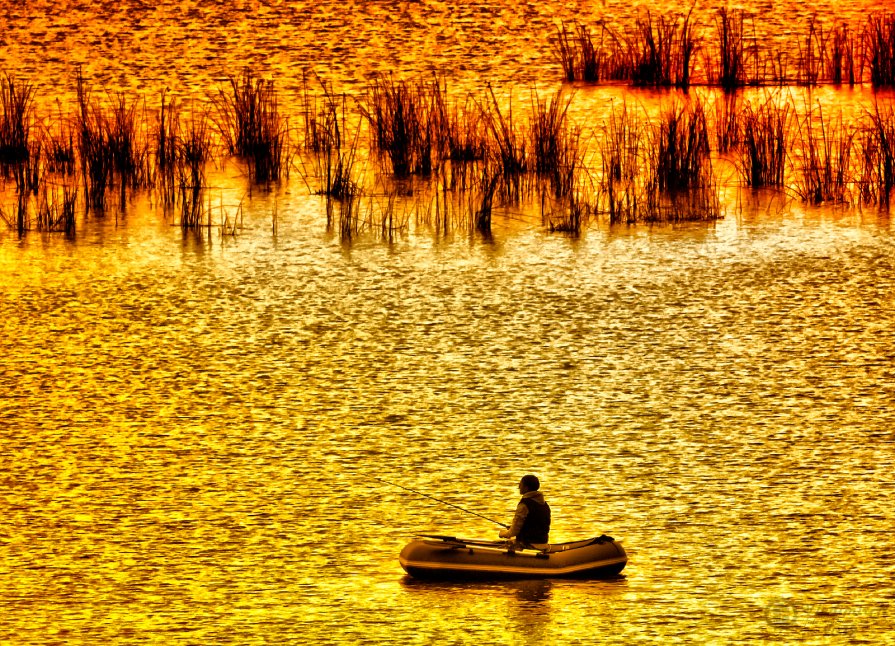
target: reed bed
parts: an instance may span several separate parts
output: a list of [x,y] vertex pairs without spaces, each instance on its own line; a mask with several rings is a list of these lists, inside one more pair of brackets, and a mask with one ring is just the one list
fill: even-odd
[[890,205],[892,189],[895,184],[895,109],[890,105],[881,106],[877,101],[872,112],[868,113],[867,124],[858,135],[860,157],[856,188],[861,202],[887,209]]
[[745,85],[745,47],[744,31],[745,15],[743,10],[729,9],[722,7],[715,19],[715,29],[717,37],[716,56],[716,61],[707,60],[708,78],[709,83],[718,85],[726,92],[732,92]]
[[358,127],[351,142],[346,148],[338,147],[326,148],[321,154],[321,175],[322,183],[319,193],[337,199],[353,199],[361,192],[359,183],[355,178],[355,168],[357,161],[357,150],[360,131]]
[[500,178],[486,165],[479,165],[472,170],[478,175],[474,180],[469,182],[470,187],[462,191],[453,190],[443,184],[438,185],[422,199],[417,199],[414,207],[416,224],[420,227],[424,226],[430,228],[437,236],[447,236],[453,232],[461,232],[467,234],[478,234],[486,238],[492,236],[492,226],[493,212],[500,200],[499,191]]
[[752,66],[751,64],[752,73],[748,81],[749,86],[784,87],[795,83],[795,76],[791,68],[792,62],[787,52],[777,46],[763,51],[758,45],[754,44],[751,49]]
[[71,236],[75,233],[76,208],[78,200],[78,191],[77,186],[70,184],[63,184],[59,186],[43,186],[41,194],[37,204],[36,217],[36,229],[43,231],[61,231]]
[[606,214],[610,225],[622,224],[633,225],[639,222],[649,222],[658,221],[660,212],[660,195],[658,187],[656,174],[646,173],[632,178],[619,181],[609,181],[602,184],[599,205],[599,213]]
[[389,191],[384,197],[371,205],[369,218],[372,224],[372,228],[381,240],[391,243],[396,241],[398,237],[409,230],[410,215],[406,209],[399,209],[396,191]]
[[853,87],[862,74],[856,67],[856,63],[859,59],[860,53],[854,36],[846,25],[841,25],[833,30],[830,39],[829,52],[826,64],[826,77],[836,85],[848,84]]
[[210,234],[213,229],[217,229],[222,237],[236,237],[243,228],[244,224],[244,210],[242,200],[232,209],[224,205],[222,196],[218,205],[214,204],[211,197],[203,187],[199,190],[194,186],[183,183],[177,188],[184,193],[177,201],[177,209],[167,211],[173,218],[173,223],[185,233]]
[[692,11],[687,14],[671,14],[654,17],[649,11],[638,17],[632,29],[618,34],[601,24],[599,41],[595,43],[593,34],[588,26],[574,22],[568,25],[563,21],[557,30],[555,54],[560,63],[566,81],[593,83],[624,80],[631,81],[635,86],[650,87],[689,87],[691,80],[691,68],[698,43],[691,20]]
[[603,166],[603,176],[613,181],[620,181],[635,177],[642,167],[642,154],[645,142],[644,130],[630,112],[627,103],[622,103],[620,107],[614,106],[603,128],[604,135],[600,145],[600,154]]
[[77,128],[79,137],[78,148],[85,199],[89,207],[102,213],[105,209],[106,203],[106,192],[111,182],[111,158],[108,152],[103,124],[91,110],[85,96],[81,93],[79,84],[79,100],[80,108]]
[[889,14],[878,14],[869,16],[864,35],[865,59],[869,67],[871,84],[875,87],[895,87],[895,14]]
[[193,114],[182,133],[177,134],[175,152],[175,169],[177,180],[174,204],[175,210],[179,205],[181,226],[187,228],[198,226],[203,219],[201,211],[202,197],[206,187],[205,169],[210,153],[209,123],[205,114]]
[[192,178],[187,175],[182,169],[175,187],[176,195],[173,202],[174,208],[168,212],[176,213],[180,227],[185,230],[192,230],[211,225],[211,211],[210,204],[206,207],[204,199],[205,195],[202,184],[194,182]]
[[605,214],[610,224],[626,224],[695,221],[710,221],[722,217],[717,185],[711,165],[707,121],[702,103],[698,99],[690,104],[674,105],[664,111],[658,123],[652,123],[633,114],[627,105],[614,108],[607,120],[599,146],[602,168],[595,213]]
[[484,187],[480,190],[479,206],[472,211],[472,220],[473,228],[480,233],[486,235],[491,235],[492,215],[494,198],[500,183],[500,177],[497,175],[490,175],[485,169],[480,186]]
[[492,167],[484,175],[481,185],[489,188],[495,181],[505,199],[510,202],[518,202],[522,197],[524,185],[524,178],[529,168],[529,147],[530,141],[523,128],[519,127],[513,116],[512,97],[506,110],[502,110],[492,87],[489,84],[487,101],[482,105],[482,112],[490,134],[489,157],[487,163]]
[[405,178],[413,174],[428,176],[432,173],[436,146],[435,131],[438,127],[434,120],[437,113],[432,104],[437,94],[437,80],[431,83],[412,83],[386,78],[377,78],[360,109],[369,124],[376,149],[385,155],[390,163],[391,172],[398,178]]
[[584,195],[576,192],[557,199],[552,199],[548,196],[542,195],[540,204],[542,223],[549,232],[556,233],[563,233],[578,237],[596,210],[595,203]]
[[649,171],[652,175],[646,185],[650,187],[656,187],[659,192],[658,198],[652,197],[646,202],[654,207],[644,213],[644,222],[667,222],[713,221],[722,218],[717,186],[711,162],[707,120],[702,102],[699,98],[683,105],[673,105],[664,112],[657,124],[653,126],[653,141]]
[[179,131],[176,141],[176,164],[187,171],[195,183],[203,183],[205,174],[205,168],[211,157],[212,147],[209,122],[206,113],[192,113],[181,134]]
[[[601,29],[600,41],[595,45],[590,28],[584,25],[574,22],[569,26],[563,21],[557,29],[555,51],[556,55],[563,69],[565,80],[569,82],[582,81],[588,83],[597,83],[613,76],[607,67],[607,59],[604,49],[604,38],[607,34],[605,27]],[[614,49],[618,54],[618,48]]]
[[[570,129],[567,117],[568,110],[572,97],[564,97],[561,88],[553,96],[542,101],[537,93],[533,91],[531,97],[532,104],[529,131],[531,158],[531,170],[540,177],[549,176],[565,163],[569,154],[567,147]],[[525,165],[522,155],[516,155],[516,168],[523,170]],[[504,138],[504,129],[501,129],[501,138]]]
[[712,172],[709,151],[708,127],[702,102],[698,100],[691,104],[674,106],[664,112],[654,130],[654,140],[652,151],[659,190],[667,192],[677,192],[690,190],[708,184]]
[[796,193],[803,201],[814,204],[831,203],[849,203],[851,199],[851,158],[855,134],[854,130],[844,125],[841,113],[834,119],[825,118],[821,107],[819,105],[815,115],[809,113],[799,126],[800,150],[796,164],[796,177],[794,185]]
[[45,172],[41,157],[42,158],[40,144],[31,148],[23,161],[11,166],[11,173],[13,177],[16,188],[16,193],[21,196],[37,195],[45,179]]
[[79,68],[76,79],[78,111],[76,115],[76,127],[78,138],[78,147],[84,195],[88,207],[100,213],[105,211],[107,192],[113,185],[113,171],[116,160],[109,136],[108,120],[102,104],[94,99]]
[[483,167],[493,163],[493,145],[489,118],[476,97],[468,94],[460,100],[450,97],[446,82],[433,84],[432,113],[437,152],[439,159],[435,175],[445,190],[460,191],[477,190],[481,187]]
[[[167,209],[166,215],[171,218],[171,224],[178,226],[184,233],[209,234],[216,228],[222,237],[236,237],[244,228],[244,206],[242,200],[234,206],[225,205],[223,195],[216,205],[206,186],[192,185],[185,179],[178,183],[177,189],[180,193],[173,207]],[[274,230],[277,223],[274,218]]]
[[53,129],[47,129],[44,133],[42,139],[42,147],[46,172],[68,176],[73,176],[77,168],[77,156],[75,144],[75,133],[69,124],[61,123]]
[[652,209],[653,201],[658,196],[658,186],[653,187],[641,181],[645,164],[647,136],[643,125],[634,116],[624,102],[620,107],[614,106],[604,126],[599,148],[602,170],[599,186],[599,211],[607,214],[610,224],[626,223],[632,224],[641,219],[643,211]]
[[34,88],[32,84],[19,82],[6,74],[0,81],[0,147],[0,165],[6,166],[25,162],[29,154],[33,121]]
[[209,117],[204,110],[191,109],[187,118],[183,118],[181,106],[175,101],[167,101],[163,93],[158,114],[154,139],[155,185],[160,191],[163,204],[168,211],[180,211],[182,222],[192,223],[201,219],[197,214],[201,209],[203,191],[205,187],[205,168],[212,155],[212,147]]
[[230,76],[225,87],[220,88],[213,100],[216,110],[218,130],[230,154],[244,158],[248,163],[250,179],[257,183],[276,182],[288,177],[290,153],[289,148],[289,130],[287,121],[280,115],[278,94],[273,81],[257,78],[247,70],[240,76]]
[[145,135],[137,130],[147,121],[137,117],[138,106],[136,102],[129,102],[125,96],[120,94],[115,96],[105,126],[107,130],[107,142],[114,172],[120,180],[120,184],[136,188],[147,187],[150,183],[147,171],[148,165],[148,148]]
[[[302,160],[314,163],[309,191],[326,197],[327,227],[348,243],[364,233],[390,240],[407,230],[407,197],[433,204],[426,219],[441,234],[457,228],[490,236],[494,214],[517,205],[538,209],[545,230],[577,234],[590,222],[605,218],[611,225],[717,219],[722,216],[709,148],[732,154],[744,186],[789,189],[808,203],[875,204],[887,208],[895,174],[895,117],[882,99],[860,129],[816,111],[797,122],[792,102],[774,94],[749,104],[735,91],[746,79],[740,54],[730,53],[716,59],[719,79],[726,74],[708,119],[701,93],[676,103],[653,119],[620,103],[601,124],[572,121],[573,93],[562,87],[546,95],[531,89],[528,106],[516,111],[511,95],[490,86],[479,95],[452,96],[443,77],[418,82],[377,78],[355,105],[321,81],[318,88],[304,87]],[[280,136],[282,149],[288,150],[287,119],[281,114],[273,83],[246,75],[234,77],[207,102],[182,105],[164,92],[151,114],[143,104],[120,95],[94,95],[79,71],[76,78],[77,102],[69,118],[61,114],[49,127],[32,115],[33,91],[9,79],[0,82],[4,113],[5,141],[26,142],[24,154],[7,145],[4,188],[13,198],[0,214],[7,226],[23,232],[35,229],[74,232],[77,208],[101,214],[119,191],[122,205],[135,190],[158,189],[166,215],[187,231],[219,227],[223,235],[236,235],[243,218],[211,207],[205,169],[216,155],[234,154],[248,162],[250,183],[273,182],[277,175],[254,164],[253,145]],[[674,51],[679,62],[686,58],[681,48],[692,25],[683,15],[674,23],[644,15],[637,41],[620,39],[593,54],[604,72],[623,73],[624,66],[609,67],[610,50],[624,53],[632,80],[638,59],[652,84],[681,84],[687,73],[662,52]],[[855,41],[845,27],[825,33],[817,26],[805,42],[795,69],[789,61],[774,63],[781,74],[808,84],[838,73],[844,83],[862,73],[853,67]],[[733,50],[742,47],[742,14],[732,13],[726,19]],[[379,156],[380,168],[365,167],[368,152]],[[370,192],[370,177],[384,187]],[[568,38],[583,33],[566,26]],[[274,154],[272,165],[289,166]]]
[[627,39],[633,68],[631,76],[634,85],[645,87],[671,87],[688,88],[691,82],[691,66],[697,45],[691,22],[692,10],[684,16],[659,16],[654,20],[652,14],[648,11],[636,20],[635,28]]
[[[57,184],[48,182],[48,174],[62,171],[70,175],[74,165],[73,145],[70,139],[67,146],[52,137],[47,129],[39,127],[34,112],[34,89],[31,84],[18,82],[8,75],[4,75],[0,82],[0,163],[3,178],[12,179],[16,205],[8,212],[0,205],[0,219],[21,235],[30,230],[45,231],[61,231],[72,235],[75,225],[75,207],[78,196],[77,189],[69,183]],[[38,136],[34,136],[34,130],[41,128]]]
[[178,140],[180,133],[180,113],[176,100],[168,100],[166,91],[161,92],[160,107],[158,114],[154,140],[155,153],[154,157],[157,170],[164,178],[173,173],[178,161]]
[[310,99],[305,85],[305,104],[304,108],[305,130],[305,149],[314,156],[315,174],[319,181],[317,193],[335,199],[352,199],[360,193],[360,187],[355,179],[360,133],[360,124],[355,129],[353,137],[349,139],[347,101],[345,95],[337,95],[329,85],[320,80],[321,96]]
[[328,148],[341,148],[341,133],[345,130],[344,123],[340,122],[340,117],[345,115],[345,99],[344,94],[339,101],[336,92],[325,81],[315,74],[313,80],[320,90],[314,90],[306,72],[302,80],[302,118],[304,125],[303,149],[308,152],[315,153],[321,152]]
[[788,153],[789,140],[794,112],[791,103],[778,101],[775,97],[771,97],[756,108],[751,104],[746,105],[742,114],[742,141],[737,166],[746,186],[757,188],[773,186],[782,187],[784,184],[785,170]]
[[463,164],[484,160],[488,146],[488,127],[484,115],[474,97],[467,95],[462,102],[450,99],[446,83],[435,82],[432,86],[433,93],[431,118],[434,124],[438,151],[442,159],[457,164]]
[[33,193],[24,193],[17,189],[14,209],[8,212],[0,205],[0,218],[8,228],[15,230],[21,235],[29,231],[54,232],[62,232],[68,235],[74,235],[78,200],[78,187],[71,182],[55,183],[48,182],[42,177],[38,187]]
[[363,229],[363,221],[361,216],[359,195],[349,194],[338,200],[327,197],[326,202],[326,220],[327,231],[336,231],[342,241],[349,242],[357,236]]
[[[858,38],[845,24],[825,30],[821,22],[813,17],[808,19],[791,41],[797,51],[792,56],[771,41],[760,41],[755,34],[755,15],[740,9],[720,8],[714,18],[713,28],[704,26],[692,18],[692,13],[669,13],[654,15],[648,11],[637,16],[631,25],[621,25],[614,29],[601,20],[592,27],[577,21],[561,21],[554,38],[554,54],[566,82],[599,83],[625,81],[636,87],[688,87],[692,85],[718,86],[728,93],[747,86],[814,86],[822,84],[857,84],[868,80],[875,87],[895,87],[895,13],[875,13],[868,16]],[[702,63],[700,70],[693,62],[698,53]],[[751,36],[746,23],[752,24]]]
[[573,96],[565,96],[562,87],[552,96],[542,101],[537,93],[533,91],[531,97],[532,104],[529,131],[532,170],[539,179],[546,180],[554,197],[561,198],[570,195],[576,184],[576,178],[580,163],[580,128],[569,126],[568,111]]
[[810,87],[818,86],[818,81],[821,76],[821,70],[824,58],[822,53],[825,43],[821,42],[822,36],[822,31],[818,31],[816,21],[813,17],[808,21],[807,31],[802,37],[796,40],[798,51],[796,62],[795,85]]

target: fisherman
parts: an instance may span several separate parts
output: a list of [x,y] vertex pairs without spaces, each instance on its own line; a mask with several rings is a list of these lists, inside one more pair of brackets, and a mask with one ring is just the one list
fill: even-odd
[[539,480],[535,475],[526,475],[519,481],[519,491],[522,497],[516,509],[515,515],[509,528],[498,532],[501,538],[513,539],[522,546],[543,549],[547,547],[551,516],[550,508],[539,489],[540,485]]

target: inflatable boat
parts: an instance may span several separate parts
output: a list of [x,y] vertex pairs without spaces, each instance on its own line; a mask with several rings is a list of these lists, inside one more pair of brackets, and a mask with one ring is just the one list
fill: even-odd
[[399,556],[399,563],[409,575],[419,578],[492,578],[606,577],[618,574],[627,564],[627,556],[621,545],[608,535],[574,542],[547,545],[545,549],[522,548],[507,541],[470,540],[446,536],[420,535],[404,547]]

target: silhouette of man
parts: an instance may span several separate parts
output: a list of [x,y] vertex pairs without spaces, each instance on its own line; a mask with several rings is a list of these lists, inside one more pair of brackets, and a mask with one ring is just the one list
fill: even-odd
[[513,520],[509,528],[498,533],[501,538],[515,539],[519,543],[539,549],[543,549],[547,545],[551,519],[550,507],[546,502],[543,495],[539,490],[540,486],[539,479],[533,475],[526,475],[519,481],[519,491],[522,497],[516,509]]

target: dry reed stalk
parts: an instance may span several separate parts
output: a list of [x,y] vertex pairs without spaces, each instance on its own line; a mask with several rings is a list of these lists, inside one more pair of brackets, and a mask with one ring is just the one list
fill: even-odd
[[16,193],[22,196],[37,195],[45,179],[45,166],[42,162],[42,152],[41,143],[31,146],[28,154],[24,160],[8,167],[5,172],[12,175],[16,189]]
[[579,64],[578,61],[578,54],[576,50],[577,43],[575,37],[566,26],[565,22],[561,22],[560,26],[557,29],[557,38],[555,48],[556,55],[563,69],[564,77],[567,82],[573,82],[577,80]]
[[623,224],[631,225],[640,222],[647,222],[656,221],[660,212],[660,195],[656,175],[648,173],[644,173],[632,178],[614,182],[608,182],[603,185],[601,191],[601,210],[607,214],[610,225]]
[[360,128],[359,124],[355,135],[350,145],[346,148],[327,148],[322,152],[323,175],[323,185],[320,192],[332,198],[353,200],[361,193],[360,186],[354,178]]
[[487,236],[491,234],[492,213],[494,196],[501,181],[500,175],[489,175],[487,170],[484,170],[481,182],[482,189],[480,193],[480,199],[479,204],[472,214],[473,228],[480,233]]
[[314,73],[314,78],[320,87],[320,93],[312,90],[307,74],[305,73],[302,80],[302,116],[304,123],[304,135],[303,146],[306,151],[318,153],[326,149],[341,148],[341,133],[344,129],[344,117],[346,113],[346,101],[344,95],[338,96],[330,84]]
[[166,100],[168,91],[161,91],[160,106],[157,118],[156,128],[154,140],[155,148],[154,156],[157,169],[162,175],[166,174],[175,167],[177,158],[177,142],[180,126],[180,111],[176,100]]
[[822,74],[826,52],[826,40],[822,27],[819,27],[813,17],[809,19],[807,32],[802,39],[796,39],[798,50],[796,62],[796,74],[795,83],[800,86],[811,87],[817,86]]
[[304,83],[304,107],[305,135],[304,148],[314,156],[315,175],[320,181],[315,193],[339,200],[351,198],[359,194],[360,188],[354,179],[361,128],[359,122],[352,138],[348,139],[348,117],[347,96],[334,92],[332,85],[315,76],[320,86],[320,91],[312,93],[305,78]]

